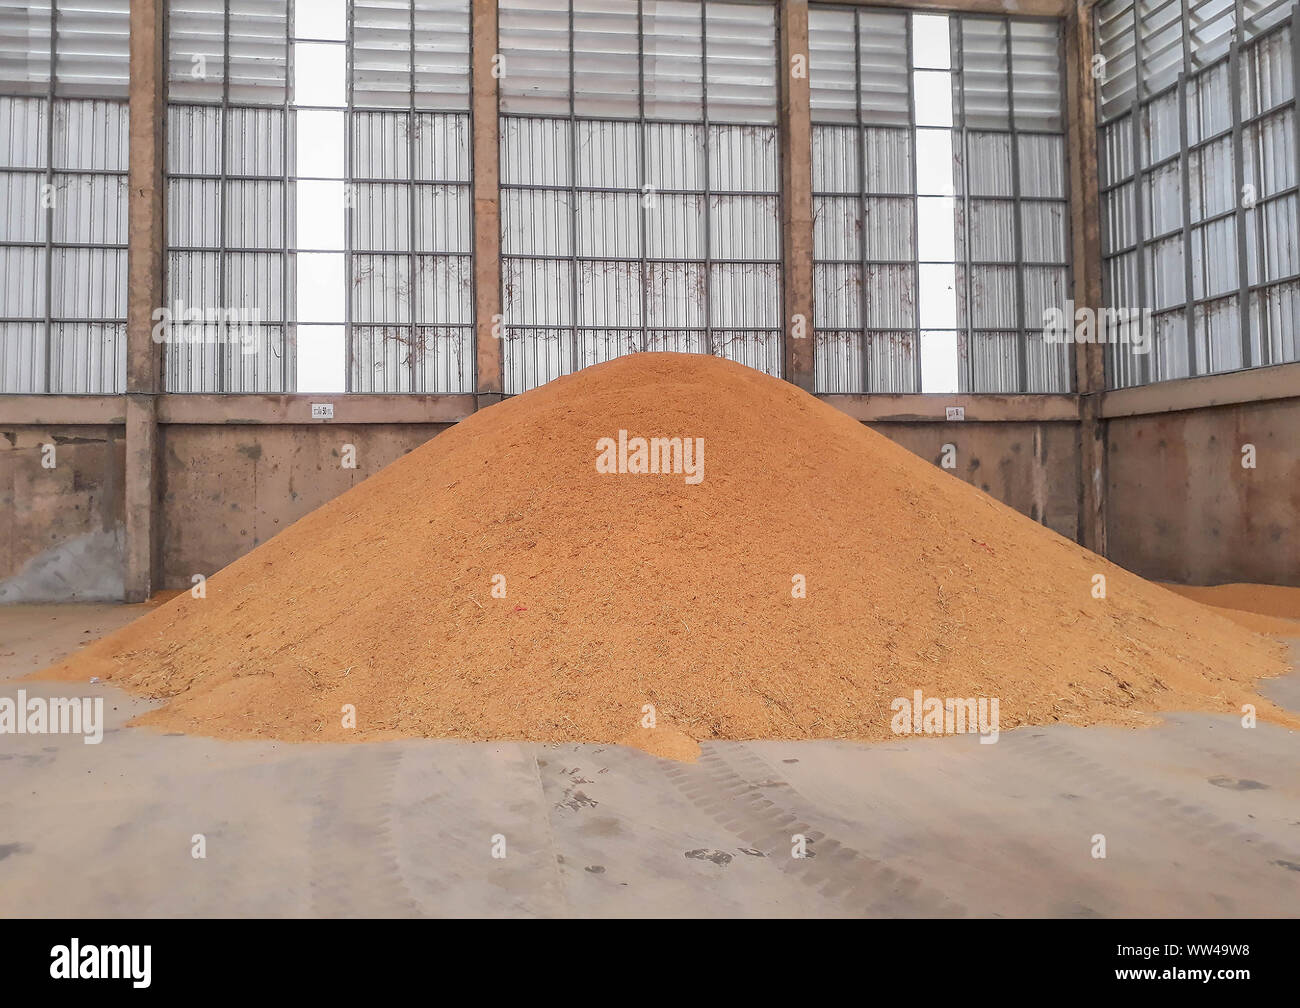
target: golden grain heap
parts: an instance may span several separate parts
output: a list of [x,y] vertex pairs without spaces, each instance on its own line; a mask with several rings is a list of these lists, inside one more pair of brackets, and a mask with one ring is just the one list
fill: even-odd
[[[791,385],[707,355],[641,354],[597,365],[475,414],[296,523],[209,579],[203,600],[184,594],[42,676],[96,677],[167,702],[141,720],[159,727],[226,737],[335,740],[407,736],[612,742],[636,732],[651,704],[659,727],[698,738],[887,738],[897,697],[998,697],[1002,730],[1029,723],[1145,722],[1152,711],[1190,708],[1229,711],[1254,701],[1264,716],[1287,717],[1253,695],[1256,680],[1283,671],[1281,647],[1203,606],[1129,574],[969,486]],[[684,472],[640,472],[635,438],[698,439],[700,480]],[[1096,574],[1106,576],[1106,599],[1092,597]],[[343,725],[343,705],[356,708],[356,728]]]

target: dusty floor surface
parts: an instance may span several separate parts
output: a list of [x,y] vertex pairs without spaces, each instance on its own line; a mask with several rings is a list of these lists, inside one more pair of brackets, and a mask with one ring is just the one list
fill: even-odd
[[[0,916],[416,916],[935,916],[1294,916],[1300,913],[1300,734],[1265,722],[1250,731],[1225,715],[1174,715],[1155,728],[1026,728],[1003,734],[996,745],[979,745],[974,737],[864,744],[841,742],[706,742],[699,762],[683,765],[617,746],[404,741],[348,745],[218,741],[123,726],[149,704],[102,685],[77,685],[75,694],[105,696],[109,733],[97,747],[74,736],[0,736]],[[122,606],[0,607],[0,695],[68,695],[70,684],[14,681],[140,614]],[[1263,684],[1263,692],[1285,708],[1300,711],[1300,672]],[[791,835],[806,835],[811,858],[791,858]],[[1106,836],[1106,859],[1091,857],[1095,834]],[[206,839],[206,859],[191,857],[195,833]],[[496,836],[504,838],[505,858],[491,857]]]

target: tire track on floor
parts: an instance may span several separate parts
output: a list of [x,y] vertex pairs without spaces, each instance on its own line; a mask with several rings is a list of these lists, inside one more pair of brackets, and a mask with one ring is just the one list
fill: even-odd
[[1133,810],[1140,819],[1148,819],[1157,812],[1172,826],[1180,827],[1180,837],[1214,853],[1239,857],[1244,850],[1256,853],[1266,862],[1276,865],[1280,862],[1300,863],[1300,852],[1280,847],[1262,835],[1220,818],[1203,806],[1138,782],[1066,745],[1042,736],[1028,736],[1026,749],[1058,767],[1055,779],[1083,781],[1089,785],[1087,792],[1099,799]]
[[420,907],[404,883],[392,835],[393,787],[403,753],[398,745],[351,745],[333,761],[331,773],[316,799],[311,835],[311,905],[313,915],[331,917],[380,916],[421,916]]
[[[742,841],[747,849],[762,852],[778,870],[791,875],[856,915],[898,915],[900,903],[917,916],[967,916],[966,908],[912,874],[899,870],[845,843],[814,825],[820,819],[788,781],[782,779],[773,767],[748,749],[730,745],[725,751],[707,747],[695,765],[666,767],[667,776],[686,798]],[[799,860],[791,855],[793,833],[805,836],[813,856]]]

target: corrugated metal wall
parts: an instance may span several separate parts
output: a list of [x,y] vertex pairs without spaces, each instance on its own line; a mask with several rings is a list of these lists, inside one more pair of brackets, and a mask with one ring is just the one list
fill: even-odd
[[469,188],[469,0],[358,0],[300,9],[290,0],[174,0],[169,5],[169,298],[205,312],[248,309],[262,319],[251,334],[245,326],[234,340],[212,326],[187,328],[196,338],[167,346],[166,387],[172,391],[287,392],[315,380],[300,376],[300,367],[337,355],[342,387],[357,392],[464,392],[473,390],[472,209]]
[[962,16],[914,15],[907,11],[816,7],[809,12],[815,226],[815,381],[820,392],[921,392],[921,341],[933,341],[954,348],[958,390],[982,392],[1068,392],[1072,378],[1067,345],[1043,341],[1043,311],[1069,298],[1068,220],[1059,25],[1056,21]]
[[1141,342],[1113,342],[1107,347],[1108,384],[1115,388],[1300,359],[1300,252],[1297,248],[1296,103],[1297,40],[1290,3],[1244,0],[1239,9],[1229,0],[1166,2],[1106,0],[1096,10],[1098,50],[1104,61],[1098,97],[1104,291],[1107,307],[1131,314],[1149,310],[1149,353]]
[[116,393],[125,389],[128,26],[128,0],[97,0],[93,3],[0,0],[0,393]]
[[351,5],[348,177],[355,187],[348,225],[349,329],[348,352],[350,392],[470,392],[474,381],[472,232],[469,99],[469,13],[467,0],[359,0]]
[[500,49],[506,65],[501,84],[501,176],[505,389],[513,394],[593,363],[641,349],[716,353],[776,375],[781,374],[780,231],[775,16],[773,4],[612,0],[573,0],[567,8],[548,0],[503,0],[500,9]]
[[[167,236],[167,306],[176,322],[164,345],[164,389],[173,392],[281,392],[295,389],[295,296],[293,242],[296,226],[293,184],[296,132],[290,101],[290,4],[285,0],[172,0],[168,4]],[[245,326],[222,325],[220,312],[248,312]]]
[[[167,307],[178,316],[164,355],[168,391],[278,392],[299,388],[299,348],[338,336],[340,383],[354,391],[469,392],[474,386],[468,0],[168,0]],[[673,349],[722,354],[773,374],[782,372],[781,245],[775,4],[740,0],[505,0],[500,8],[503,283],[506,389],[513,393],[588,364],[642,349]],[[922,341],[953,340],[962,390],[1068,390],[1069,353],[1042,341],[1036,318],[1069,294],[1058,22],[952,16],[942,57],[919,58],[912,13],[839,7],[812,13],[817,381],[819,391],[916,391]],[[0,66],[3,206],[0,390],[115,391],[124,384],[127,1],[1,3]],[[1286,117],[1268,118],[1290,79],[1272,76],[1241,131],[1259,139],[1251,167],[1265,181],[1289,170]],[[1245,218],[1264,280],[1286,259],[1270,221],[1295,201],[1284,193]],[[1291,308],[1284,285],[1255,294],[1261,355]],[[918,117],[917,89],[950,92],[949,117],[932,123]],[[338,228],[297,209],[339,196]],[[936,311],[927,284],[955,293],[955,308]],[[253,315],[233,333],[222,320],[231,311]],[[50,211],[38,204],[47,182],[58,196]],[[314,30],[338,8],[337,28]],[[50,39],[60,52],[51,83]]]

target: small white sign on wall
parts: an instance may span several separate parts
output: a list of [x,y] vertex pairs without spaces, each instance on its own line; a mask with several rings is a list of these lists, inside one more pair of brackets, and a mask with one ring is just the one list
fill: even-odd
[[946,421],[964,421],[965,417],[964,411],[964,407],[960,406],[950,406],[946,408]]
[[311,413],[312,419],[332,419],[334,415],[334,408],[332,403],[311,403]]

